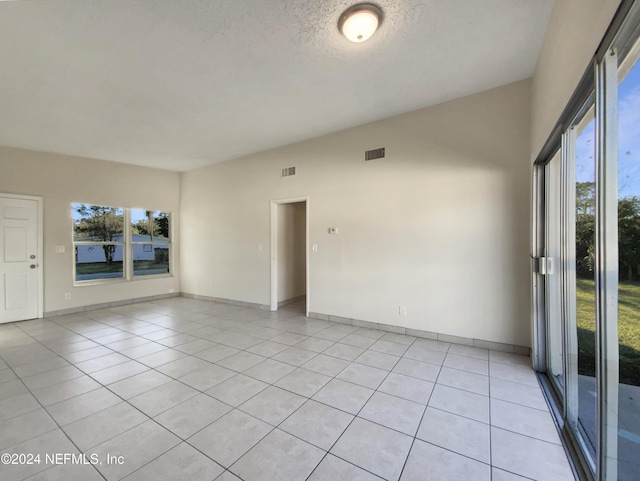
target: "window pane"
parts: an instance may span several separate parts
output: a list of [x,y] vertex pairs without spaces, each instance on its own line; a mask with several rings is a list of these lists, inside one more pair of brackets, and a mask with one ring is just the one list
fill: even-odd
[[123,242],[124,218],[124,210],[120,208],[74,203],[72,206],[73,214],[74,236],[74,241]]
[[596,355],[595,316],[595,243],[594,233],[595,211],[595,120],[592,108],[587,115],[577,124],[576,156],[576,322],[578,357],[578,430],[584,441],[591,456],[595,458],[596,430],[596,388],[595,377]]
[[[624,78],[619,85],[618,96],[619,131],[618,138],[618,220],[619,266],[618,332],[619,350],[618,453],[618,480],[623,481],[637,480],[640,472],[640,66],[637,62],[637,54],[632,53],[618,71]],[[634,52],[638,52],[637,44]]]
[[123,278],[123,261],[122,257],[123,249],[123,245],[111,244],[102,245],[90,244],[80,244],[75,246],[76,281],[81,281],[102,279]]
[[562,318],[562,271],[561,248],[561,152],[558,152],[545,168],[545,255],[548,259],[547,274],[545,278],[545,293],[547,340],[547,359],[548,373],[556,386],[558,395],[563,399],[564,389],[564,354]]
[[168,244],[135,244],[132,246],[133,256],[133,272],[134,276],[166,274],[170,273],[169,264],[169,248]]
[[170,237],[169,226],[170,214],[158,211],[150,211],[139,209],[131,209],[131,224],[132,242],[169,242]]

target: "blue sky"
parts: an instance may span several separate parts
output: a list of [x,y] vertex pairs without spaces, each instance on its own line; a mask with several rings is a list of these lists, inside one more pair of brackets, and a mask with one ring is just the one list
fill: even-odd
[[619,193],[620,197],[635,195],[640,196],[640,63],[637,62],[634,67],[619,86],[619,155],[618,159],[619,165]]
[[[147,220],[146,211],[141,209],[131,209],[131,218],[132,224],[134,224],[141,220]],[[160,213],[161,212],[154,211],[154,217],[157,217]]]
[[[618,143],[619,197],[640,196],[640,63],[636,61],[636,64],[619,85],[618,98],[618,126],[619,134]],[[593,181],[594,173],[593,155],[594,143],[594,121],[592,120],[578,138],[576,148],[577,159],[576,172],[577,181]]]

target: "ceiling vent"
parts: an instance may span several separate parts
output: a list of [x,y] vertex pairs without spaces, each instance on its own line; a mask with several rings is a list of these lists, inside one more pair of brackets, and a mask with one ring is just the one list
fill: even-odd
[[377,149],[369,150],[365,152],[365,161],[368,161],[385,157],[385,148],[379,148]]
[[283,168],[281,172],[281,176],[282,178],[296,175],[296,167],[294,166],[291,167]]

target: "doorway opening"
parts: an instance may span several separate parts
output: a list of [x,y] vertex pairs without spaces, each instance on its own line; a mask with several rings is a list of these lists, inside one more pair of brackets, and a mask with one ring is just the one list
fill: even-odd
[[309,203],[307,197],[271,201],[271,297],[270,310],[275,311],[280,309],[307,316],[309,312],[309,273],[308,234],[309,218],[308,211]]

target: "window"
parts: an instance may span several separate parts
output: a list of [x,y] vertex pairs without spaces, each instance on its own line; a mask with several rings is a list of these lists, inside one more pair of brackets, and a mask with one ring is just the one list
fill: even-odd
[[596,336],[595,239],[594,235],[595,223],[595,119],[593,101],[588,101],[585,115],[579,115],[564,136],[565,162],[572,164],[566,167],[566,181],[572,185],[572,192],[564,200],[567,210],[567,221],[573,224],[566,238],[572,237],[575,245],[567,246],[567,260],[569,264],[565,278],[565,287],[567,294],[565,318],[568,340],[567,344],[570,363],[571,394],[567,397],[577,408],[570,418],[570,425],[581,442],[581,445],[593,459],[596,453],[596,398],[588,393],[596,392]]
[[618,190],[613,194],[617,201],[618,264],[617,339],[612,339],[610,350],[617,345],[618,351],[609,356],[609,363],[617,364],[619,383],[611,388],[617,391],[617,426],[614,434],[617,438],[617,478],[622,481],[636,479],[640,470],[640,429],[638,414],[640,410],[640,310],[640,84],[640,40],[637,40],[630,53],[618,66],[618,78],[619,82],[617,99],[618,123],[618,159],[617,168]]
[[73,234],[75,257],[75,281],[83,281],[120,278],[124,277],[123,261],[124,243],[124,209],[103,206],[84,204],[73,204]]
[[133,263],[133,277],[169,273],[169,244],[170,240],[169,233],[169,214],[164,212],[152,211],[137,209],[131,209],[131,248]]
[[73,240],[75,256],[74,263],[74,280],[78,283],[91,283],[118,280],[128,280],[144,276],[170,275],[171,269],[170,214],[165,212],[95,205],[75,202],[72,206],[73,226]]

